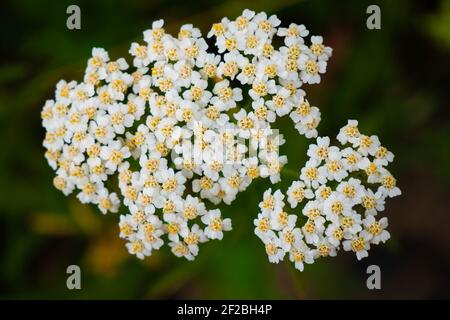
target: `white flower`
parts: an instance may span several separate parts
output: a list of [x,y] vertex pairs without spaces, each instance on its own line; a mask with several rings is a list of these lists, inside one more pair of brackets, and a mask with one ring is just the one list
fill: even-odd
[[307,154],[311,159],[315,159],[320,162],[328,157],[330,149],[330,139],[327,137],[318,137],[317,140],[317,144],[310,144],[308,149]]
[[255,233],[260,239],[264,239],[265,234],[270,230],[271,230],[271,220],[270,215],[267,211],[266,213],[259,213],[257,218],[253,220],[253,222],[255,226]]
[[396,185],[396,180],[390,173],[386,171],[385,173],[383,170],[383,175],[381,181],[382,185],[379,188],[377,192],[387,197],[391,197],[391,198],[396,196],[401,195],[401,191]]
[[254,111],[253,111],[258,120],[262,121],[266,121],[270,123],[274,122],[276,119],[276,113],[268,108],[265,103],[264,99],[260,98],[252,103],[252,107]]
[[190,230],[184,230],[182,235],[184,241],[189,249],[190,253],[194,256],[197,256],[199,249],[198,244],[207,241],[207,239],[202,229],[196,224],[194,224]]
[[117,134],[123,134],[125,130],[125,128],[131,127],[133,124],[134,120],[134,116],[128,113],[128,106],[123,104],[113,104],[115,105],[110,105],[108,108],[108,112],[110,116],[110,120],[112,125],[114,129]]
[[313,58],[317,58],[320,61],[327,61],[331,55],[332,53],[332,49],[323,45],[323,38],[320,36],[312,36],[311,39],[311,43],[312,43],[309,49],[309,53]]
[[269,213],[278,209],[283,209],[284,205],[284,196],[281,192],[280,190],[276,190],[272,196],[272,189],[269,189],[265,191],[263,196],[263,200],[259,205],[263,213]]
[[348,181],[344,181],[339,184],[336,189],[339,193],[343,194],[352,204],[353,205],[359,204],[361,201],[361,199],[364,195],[364,188],[361,184],[360,180],[354,178],[350,178]]
[[237,17],[235,21],[231,21],[227,26],[230,31],[235,34],[238,34],[243,35],[252,31],[256,28],[255,24],[252,20],[255,15],[255,12],[247,9],[245,9],[239,17]]
[[161,185],[161,195],[168,195],[172,193],[177,193],[175,194],[181,195],[185,189],[185,184],[186,179],[181,172],[174,172],[174,170],[170,168],[171,169],[162,170],[156,173],[155,176],[157,180]]
[[388,226],[388,220],[385,216],[378,221],[372,215],[368,215],[363,221],[364,229],[361,233],[364,237],[364,238],[369,240],[373,244],[378,244],[381,242],[385,243],[390,237],[390,233],[384,229]]
[[319,234],[322,234],[324,229],[325,229],[323,224],[317,220],[308,219],[308,220],[304,225],[302,228],[302,232],[303,232],[305,238],[305,242],[309,244],[316,244],[318,243],[320,239]]
[[349,234],[353,235],[361,231],[362,229],[361,223],[362,225],[362,223],[360,214],[356,213],[356,211],[352,211],[351,213],[345,216],[341,217],[339,221],[341,226],[341,227],[345,233],[346,238]]
[[347,216],[351,214],[351,204],[346,197],[342,194],[337,192],[333,192],[324,202],[323,209],[324,214],[329,221],[336,223],[339,221],[339,216]]
[[367,168],[369,166],[370,162],[370,161],[367,157],[363,156],[358,152],[352,148],[347,148],[343,150],[342,149],[341,153],[344,159],[344,164],[346,169],[350,172],[352,172]]
[[354,147],[358,147],[357,151],[363,155],[365,156],[369,155],[373,156],[376,152],[380,146],[380,143],[378,137],[374,135],[370,136],[364,135],[360,135],[359,137],[353,144]]
[[348,120],[348,121],[347,125],[341,128],[338,135],[337,136],[338,141],[343,145],[347,143],[348,142],[352,144],[356,143],[356,142],[360,135],[358,128],[358,121],[356,120]]
[[270,94],[270,95],[275,93],[277,89],[276,88],[276,84],[274,80],[269,80],[269,81],[257,79],[256,78],[252,85],[252,88],[248,93],[253,100],[257,100]]
[[288,213],[284,211],[279,207],[278,206],[275,210],[270,213],[271,228],[278,231],[286,228],[290,228],[291,229],[295,227],[295,224],[297,220],[297,216],[295,215],[288,215]]
[[201,221],[207,226],[205,229],[205,235],[210,239],[217,239],[221,240],[223,237],[223,231],[227,231],[231,230],[231,219],[227,218],[222,220],[220,210],[216,209],[215,210],[211,210],[207,213],[201,217]]
[[130,254],[136,255],[139,259],[144,259],[145,256],[150,256],[151,254],[151,249],[144,244],[142,240],[139,239],[137,235],[133,235],[129,237],[130,242],[127,243],[126,246]]
[[306,83],[311,84],[320,83],[320,74],[326,73],[326,68],[327,64],[326,61],[322,60],[317,61],[305,55],[301,55],[299,58],[299,67],[301,71],[300,76],[301,80]]
[[56,188],[61,191],[66,195],[70,194],[74,190],[75,186],[73,182],[68,177],[66,172],[62,170],[59,170],[57,176],[53,179],[53,183]]
[[216,83],[213,89],[213,93],[217,95],[211,99],[211,104],[216,105],[222,110],[226,111],[232,108],[236,107],[236,102],[243,100],[242,94],[242,90],[239,88],[231,88],[229,80],[223,80],[223,81]]
[[391,152],[386,148],[382,146],[380,146],[375,152],[375,158],[374,162],[378,165],[386,166],[387,165],[394,160],[394,156],[392,152]]
[[104,144],[106,144],[110,141],[114,139],[115,135],[115,132],[113,127],[108,116],[99,114],[94,120],[89,122],[89,127],[88,132],[98,141]]
[[315,258],[324,257],[333,257],[337,255],[337,251],[335,246],[328,241],[326,237],[320,237],[320,238],[315,245],[316,248],[313,251]]
[[133,42],[130,47],[129,52],[133,57],[134,55],[133,65],[137,67],[144,67],[150,64],[151,60],[148,55],[148,49],[146,45],[139,45],[138,43],[134,42]]
[[164,220],[167,224],[166,223],[165,227],[167,231],[169,240],[173,241],[174,242],[178,242],[179,240],[179,236],[186,232],[188,228],[187,222],[184,218],[179,215],[173,213],[169,213],[164,215]]
[[113,72],[111,75],[109,80],[108,91],[110,94],[111,98],[117,100],[121,101],[123,100],[125,96],[124,94],[131,85],[133,82],[133,77],[130,75],[126,73],[120,72]]
[[312,138],[317,137],[318,134],[317,127],[321,120],[321,114],[318,108],[312,106],[310,114],[306,116],[304,120],[302,120],[295,125],[295,127],[298,131],[300,134],[305,135],[306,138]]
[[271,15],[269,18],[265,12],[262,12],[257,14],[253,17],[253,22],[257,25],[258,29],[265,33],[270,37],[274,35],[277,31],[276,27],[278,27],[278,26],[281,22],[277,17],[276,15]]
[[279,28],[277,34],[278,36],[283,37],[293,37],[295,38],[300,37],[304,37],[308,36],[309,32],[303,24],[299,25],[295,24],[296,23],[291,23],[288,28]]
[[162,229],[162,222],[157,216],[152,214],[147,217],[142,223],[138,224],[138,230],[137,235],[144,243],[145,247],[151,250],[159,250],[164,243],[161,237],[164,233]]
[[245,63],[245,58],[239,54],[233,53],[226,53],[223,58],[223,62],[220,63],[217,70],[217,75],[222,78],[222,77],[226,77],[232,80],[233,80],[238,73],[239,71],[239,66]]
[[280,240],[273,231],[269,231],[264,237],[263,240],[264,245],[265,243],[265,249],[271,263],[277,263],[280,261],[282,261],[286,253],[286,252],[281,246],[281,242]]
[[326,183],[326,170],[323,166],[318,168],[318,166],[320,162],[313,158],[309,160],[308,160],[304,167],[301,170],[300,178],[301,178],[308,187],[317,188],[322,184]]
[[286,88],[282,87],[277,91],[277,92],[272,98],[272,100],[267,101],[267,106],[271,109],[276,112],[278,116],[283,116],[289,113],[291,110],[293,106],[291,102],[287,99],[290,97],[290,93]]
[[87,163],[89,167],[90,177],[91,182],[99,183],[107,180],[107,172],[102,161],[99,157],[95,157],[93,158],[89,158],[87,159]]
[[77,194],[77,198],[79,199],[81,203],[93,203],[97,202],[98,196],[97,192],[99,189],[100,185],[91,182],[86,178],[82,178],[79,184],[81,191],[81,192]]
[[120,230],[120,237],[123,238],[128,238],[134,234],[137,230],[138,225],[137,224],[133,218],[132,215],[121,215],[120,218],[119,226]]
[[240,72],[236,77],[239,82],[243,85],[246,84],[250,84],[254,81],[256,72],[256,59],[254,58],[251,60],[243,56],[240,56],[240,57],[237,61]]
[[375,215],[378,213],[376,212],[384,211],[385,197],[381,192],[376,192],[375,194],[372,190],[368,189],[365,189],[365,195],[362,197],[361,202],[362,205],[366,211],[364,212],[368,215]]
[[287,191],[288,199],[289,204],[290,202],[291,208],[295,208],[296,207],[298,203],[302,202],[305,198],[307,199],[311,199],[315,196],[314,195],[311,189],[306,188],[306,186],[303,182],[299,181],[294,181],[288,189]]
[[109,56],[106,50],[102,48],[95,48],[95,46],[92,50],[92,59],[91,57],[88,61],[88,64],[92,64],[92,67],[96,67],[97,68],[105,63],[109,61]]
[[122,162],[122,161],[130,156],[129,150],[127,146],[123,146],[120,141],[111,141],[108,145],[101,148],[100,157],[106,161],[105,167],[115,172],[117,168]]
[[183,202],[179,203],[176,209],[183,217],[183,218],[187,220],[191,220],[197,218],[198,216],[202,216],[206,213],[206,209],[204,203],[201,202],[198,198],[188,195],[186,199]]
[[330,180],[335,180],[339,182],[341,181],[348,176],[348,172],[345,170],[345,166],[343,162],[341,157],[341,153],[339,149],[331,148],[330,149],[328,155],[328,157],[324,166],[326,168],[327,178]]
[[[281,243],[280,245],[284,251],[290,251],[293,246],[297,243],[301,241],[303,237],[302,232],[299,228],[295,228],[289,225],[285,227],[279,232],[279,238]],[[293,217],[297,218],[295,215]]]
[[355,252],[358,260],[360,260],[368,256],[368,251],[370,248],[370,244],[368,243],[368,239],[362,234],[359,235],[355,235],[352,239],[343,241],[343,247],[345,251],[351,251]]
[[294,262],[295,268],[299,270],[299,271],[303,271],[304,269],[304,263],[311,264],[314,262],[314,255],[313,251],[309,249],[303,241],[302,241],[292,246],[289,252],[289,257],[290,261]]
[[183,257],[190,261],[194,260],[194,256],[189,248],[185,243],[178,241],[173,241],[175,242],[170,242],[169,245],[173,254],[178,257]]
[[188,100],[193,101],[201,105],[206,105],[210,99],[212,95],[211,92],[204,90],[207,88],[208,82],[202,79],[198,78],[194,78],[192,81],[192,85],[190,89],[184,92],[183,97]]
[[335,223],[330,223],[326,229],[325,234],[327,237],[327,241],[336,248],[340,246],[341,241],[344,237],[345,234],[340,225],[341,224]]

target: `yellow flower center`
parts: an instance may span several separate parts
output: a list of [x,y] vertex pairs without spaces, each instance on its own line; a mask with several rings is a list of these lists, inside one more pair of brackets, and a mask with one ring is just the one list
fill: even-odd
[[222,220],[220,218],[216,218],[212,220],[210,224],[210,228],[214,231],[221,231],[222,229]]
[[258,96],[262,96],[260,97],[267,95],[267,86],[264,82],[260,81],[257,81],[252,84],[252,88]]
[[354,252],[356,252],[364,250],[365,246],[365,242],[363,238],[361,237],[357,237],[353,239],[351,243],[351,247]]
[[162,189],[167,192],[171,192],[176,188],[177,184],[176,179],[174,178],[170,178],[172,179],[167,179],[162,185]]
[[331,210],[333,214],[342,214],[343,210],[343,205],[340,201],[336,201],[334,202],[333,202],[331,206]]
[[314,54],[317,56],[319,56],[323,54],[324,50],[324,46],[321,44],[312,44],[310,47],[310,49],[313,53]]
[[312,74],[314,75],[318,73],[318,67],[316,62],[312,60],[308,60],[306,63],[306,66],[305,66],[307,73]]

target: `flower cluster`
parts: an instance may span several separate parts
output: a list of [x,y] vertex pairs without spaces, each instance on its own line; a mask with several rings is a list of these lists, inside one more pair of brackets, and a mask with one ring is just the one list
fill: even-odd
[[[241,16],[232,21],[224,17],[220,22],[213,25],[208,37],[214,36],[219,53],[224,53],[223,60],[218,67],[219,75],[231,80],[237,80],[251,98],[253,110],[246,116],[273,123],[277,116],[289,115],[299,133],[309,138],[317,136],[317,127],[320,121],[320,110],[315,107],[311,107],[305,97],[305,93],[301,88],[304,83],[312,84],[320,82],[320,75],[326,72],[327,61],[331,55],[333,49],[324,45],[322,36],[312,36],[310,45],[306,46],[304,38],[310,33],[305,26],[292,23],[286,28],[279,27],[281,22],[275,15],[268,17],[265,12],[257,13],[245,9]],[[274,47],[275,35],[282,44],[278,49]]]
[[[287,253],[297,269],[303,271],[304,263],[310,264],[320,257],[336,256],[338,250],[351,251],[355,252],[358,260],[367,256],[371,245],[376,245],[389,239],[390,235],[386,229],[388,222],[387,217],[377,218],[378,212],[384,211],[386,198],[394,197],[402,193],[396,185],[396,180],[385,167],[394,160],[394,155],[381,145],[377,136],[369,136],[359,133],[356,120],[349,120],[347,125],[340,129],[337,139],[343,147],[331,146],[329,137],[318,137],[316,143],[310,145],[307,154],[309,159],[301,170],[298,180],[291,184],[285,195],[278,189],[273,194],[270,188],[265,192],[263,200],[259,205],[261,210],[254,222],[256,235],[263,241],[270,262],[279,263]],[[302,214],[288,214],[289,210]],[[285,199],[291,209],[286,208]],[[302,205],[301,210],[295,209]]]
[[[229,204],[257,177],[270,178],[272,184],[280,180],[280,172],[288,158],[279,155],[278,149],[285,141],[271,126],[277,116],[290,115],[299,131],[307,137],[317,137],[316,128],[320,120],[320,112],[306,101],[302,83],[318,83],[332,49],[323,46],[321,37],[312,37],[310,47],[306,46],[303,39],[308,33],[304,26],[291,24],[288,28],[277,28],[280,22],[276,17],[246,10],[234,21],[225,20],[213,26],[209,36],[216,36],[217,53],[208,51],[208,46],[199,29],[189,25],[181,26],[177,38],[165,32],[163,20],[153,22],[151,29],[144,31],[144,43],[131,43],[129,52],[133,58],[132,69],[124,58],[112,60],[104,49],[94,47],[81,83],[61,81],[56,85],[55,99],[46,101],[41,114],[46,134],[44,141],[45,155],[50,165],[56,172],[53,185],[67,195],[75,191],[80,202],[96,204],[103,213],[118,212],[123,203],[127,213],[120,216],[120,236],[126,239],[128,251],[141,259],[163,246],[165,235],[174,255],[192,260],[198,254],[198,244],[213,239],[222,239],[223,232],[231,229],[231,219],[223,219],[219,209],[208,209],[205,200],[216,205],[222,202]],[[282,37],[284,45],[275,50],[272,41],[275,35]]]

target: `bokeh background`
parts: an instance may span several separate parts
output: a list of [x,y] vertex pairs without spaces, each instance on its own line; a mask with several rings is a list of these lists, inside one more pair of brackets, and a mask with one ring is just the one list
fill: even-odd
[[[254,298],[293,299],[326,298],[358,299],[399,298],[450,298],[450,293],[450,164],[450,86],[450,1],[300,1],[292,0],[224,1],[202,0],[55,1],[51,0],[34,1],[14,0],[1,3],[0,133],[0,298],[78,298],[82,299],[173,298]],[[318,131],[323,135],[335,135],[348,118],[358,119],[363,132],[379,135],[381,141],[397,155],[392,170],[404,195],[388,201],[385,213],[389,218],[392,238],[387,244],[374,247],[368,259],[358,262],[352,253],[342,253],[336,258],[322,259],[301,273],[294,269],[291,263],[269,264],[263,246],[253,234],[253,220],[262,191],[270,186],[266,179],[256,182],[229,207],[223,208],[225,215],[232,217],[234,228],[222,241],[213,241],[203,246],[196,262],[189,262],[174,257],[166,247],[143,262],[127,254],[123,241],[118,238],[118,214],[103,216],[95,208],[80,204],[73,195],[67,198],[52,186],[53,173],[45,161],[41,144],[44,136],[40,121],[40,110],[45,100],[53,96],[54,86],[60,78],[80,80],[92,46],[106,47],[112,57],[126,56],[131,41],[138,40],[154,19],[165,18],[169,31],[174,32],[182,23],[193,23],[206,33],[210,24],[226,16],[234,18],[246,7],[278,15],[284,23],[304,23],[312,34],[320,34],[334,50],[327,73],[320,84],[306,87],[310,102],[320,108],[324,117]],[[282,152],[289,155],[288,169],[297,170],[304,164],[307,140],[298,136],[289,121],[280,121],[278,125],[288,140]],[[380,265],[382,273],[382,290],[369,291],[366,287],[366,267],[372,264]],[[82,290],[67,290],[66,285],[66,267],[72,264],[80,265],[82,272]],[[376,3],[381,7],[382,30],[366,29],[366,6]],[[81,8],[82,30],[66,29],[66,7],[77,3]],[[290,178],[278,187],[285,188]]]

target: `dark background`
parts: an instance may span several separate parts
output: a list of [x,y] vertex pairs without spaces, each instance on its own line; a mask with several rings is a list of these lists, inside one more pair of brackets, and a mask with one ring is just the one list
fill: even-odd
[[[1,3],[0,133],[0,298],[285,298],[294,299],[317,298],[449,298],[450,242],[449,182],[450,168],[449,82],[450,78],[450,1],[297,1],[293,0],[223,1],[137,1],[22,1],[5,1]],[[123,240],[118,238],[118,215],[103,216],[95,208],[80,204],[74,196],[66,197],[52,186],[53,173],[43,156],[42,142],[44,135],[40,122],[40,110],[46,99],[53,97],[55,84],[60,78],[80,80],[92,46],[106,47],[113,59],[124,55],[130,61],[127,51],[131,42],[142,39],[142,31],[150,27],[154,19],[165,18],[168,31],[174,32],[184,23],[193,23],[206,35],[210,25],[225,16],[234,18],[246,8],[277,14],[285,26],[292,22],[305,24],[312,34],[320,34],[334,50],[327,73],[320,84],[305,88],[310,101],[321,109],[322,117],[319,134],[335,136],[348,119],[358,119],[363,133],[377,134],[384,145],[394,152],[396,159],[390,169],[397,178],[404,195],[388,201],[385,213],[389,218],[392,237],[387,244],[373,247],[368,259],[358,262],[353,254],[343,252],[336,258],[322,259],[298,273],[289,261],[277,265],[269,264],[262,245],[253,233],[253,222],[262,192],[269,187],[268,179],[256,182],[229,207],[222,208],[225,215],[233,218],[234,229],[221,241],[213,241],[203,246],[196,262],[189,262],[175,258],[166,247],[142,262],[127,254]],[[288,140],[282,151],[289,156],[288,168],[297,170],[303,166],[308,140],[298,137],[288,118],[277,123]],[[382,290],[370,291],[366,288],[366,267],[372,264],[380,265],[382,273]],[[66,290],[66,267],[72,264],[80,265],[82,272],[82,290]],[[382,30],[366,29],[366,9],[369,4],[378,4],[381,8]],[[66,29],[66,7],[77,3],[81,8],[82,30]],[[279,187],[286,187],[290,181],[286,179]]]

